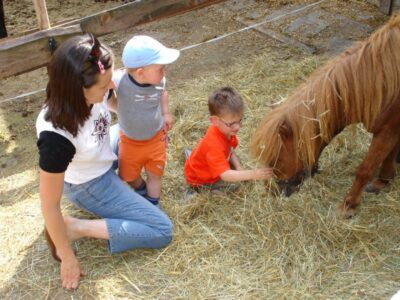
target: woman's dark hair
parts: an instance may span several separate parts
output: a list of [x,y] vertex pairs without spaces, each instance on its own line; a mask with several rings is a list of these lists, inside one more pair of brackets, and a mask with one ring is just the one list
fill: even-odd
[[74,136],[78,135],[79,127],[83,125],[90,115],[90,108],[87,104],[83,92],[83,88],[89,88],[97,83],[99,74],[112,67],[113,61],[113,56],[111,50],[105,46],[100,44],[98,40],[91,34],[73,37],[62,43],[54,53],[48,68],[49,78],[45,103],[47,107],[46,120],[51,122],[55,128],[59,128],[67,131]]

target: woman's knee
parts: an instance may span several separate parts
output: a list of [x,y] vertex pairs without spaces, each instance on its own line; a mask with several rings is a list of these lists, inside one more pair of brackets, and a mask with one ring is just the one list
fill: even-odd
[[159,224],[159,229],[162,235],[165,236],[168,241],[167,243],[168,243],[172,240],[173,232],[173,224],[171,220],[165,215],[165,216]]
[[167,235],[163,235],[162,238],[159,239],[159,246],[156,248],[162,248],[166,246],[171,243],[173,237],[172,232],[171,230],[171,233]]

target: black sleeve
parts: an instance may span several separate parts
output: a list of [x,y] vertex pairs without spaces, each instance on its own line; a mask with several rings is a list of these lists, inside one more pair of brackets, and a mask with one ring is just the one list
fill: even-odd
[[52,173],[60,173],[65,172],[69,164],[72,160],[76,152],[74,145],[65,137],[57,133],[49,131],[44,131],[40,133],[39,138],[37,142],[39,153],[39,165],[41,169],[47,172]]

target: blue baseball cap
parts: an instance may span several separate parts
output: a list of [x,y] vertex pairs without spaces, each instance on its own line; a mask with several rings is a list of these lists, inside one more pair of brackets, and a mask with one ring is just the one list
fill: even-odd
[[157,64],[163,65],[173,63],[179,56],[181,51],[174,49],[168,48],[163,45],[159,42],[153,38],[148,36],[143,35],[139,35],[131,38],[127,43],[124,48],[122,55],[122,61],[125,68],[136,68],[143,67],[148,65]]

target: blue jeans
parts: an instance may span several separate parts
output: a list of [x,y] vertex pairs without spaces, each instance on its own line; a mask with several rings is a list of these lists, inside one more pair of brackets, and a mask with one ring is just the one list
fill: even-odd
[[109,237],[108,245],[110,253],[116,253],[135,248],[160,248],[168,244],[172,239],[172,223],[165,213],[138,194],[118,177],[112,167],[111,169],[101,176],[82,184],[76,184],[64,183],[64,193],[71,202],[81,209],[96,215],[104,219],[107,225]]

